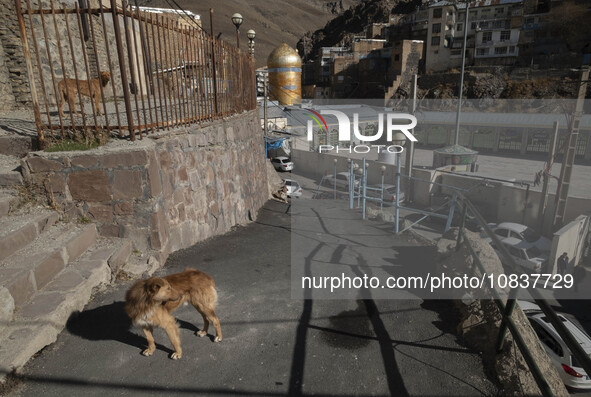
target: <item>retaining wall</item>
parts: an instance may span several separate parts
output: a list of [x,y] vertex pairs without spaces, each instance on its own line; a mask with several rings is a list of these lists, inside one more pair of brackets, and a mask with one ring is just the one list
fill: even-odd
[[67,209],[75,206],[80,214],[95,222],[101,235],[125,237],[133,241],[135,249],[142,251],[156,250],[160,252],[161,264],[169,253],[230,230],[234,225],[247,223],[255,217],[258,210],[268,198],[267,178],[263,142],[256,110],[203,126],[194,126],[178,132],[152,136],[136,142],[116,141],[99,149],[85,152],[33,153],[22,160],[23,175],[35,186],[43,187],[59,204]]

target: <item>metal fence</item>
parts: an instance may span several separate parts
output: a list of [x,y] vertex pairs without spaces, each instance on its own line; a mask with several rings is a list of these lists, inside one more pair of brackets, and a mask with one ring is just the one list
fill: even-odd
[[46,137],[64,137],[81,132],[86,137],[114,133],[135,140],[137,134],[142,138],[143,134],[216,119],[256,108],[256,89],[253,59],[250,55],[213,36],[213,9],[210,13],[212,29],[208,34],[198,25],[175,19],[165,14],[147,12],[122,2],[122,7],[117,6],[116,0],[110,0],[110,8],[105,7],[100,0],[96,6],[79,7],[83,2],[58,7],[53,0],[15,0],[17,14],[32,98],[39,141],[42,147]]

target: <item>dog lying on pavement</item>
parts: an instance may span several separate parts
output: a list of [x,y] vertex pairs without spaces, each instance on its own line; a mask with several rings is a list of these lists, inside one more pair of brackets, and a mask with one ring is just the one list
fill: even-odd
[[203,329],[195,333],[200,337],[207,335],[209,323],[213,323],[216,333],[215,342],[221,342],[222,336],[219,320],[215,313],[215,306],[217,302],[217,294],[213,278],[203,272],[193,269],[187,269],[183,272],[162,277],[152,277],[146,280],[139,280],[127,291],[126,296],[125,311],[131,319],[133,324],[141,327],[146,335],[148,346],[142,353],[145,357],[152,355],[155,349],[155,344],[152,332],[154,326],[164,328],[174,348],[171,358],[176,360],[182,358],[182,351],[180,341],[178,325],[171,313],[185,302],[191,303],[202,316],[204,323]]

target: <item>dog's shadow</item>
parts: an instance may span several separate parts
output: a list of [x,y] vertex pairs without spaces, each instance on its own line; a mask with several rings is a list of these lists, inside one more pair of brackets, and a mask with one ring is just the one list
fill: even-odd
[[[147,348],[147,344],[146,339],[139,328],[137,330],[141,335],[135,333],[131,331],[132,326],[131,321],[124,310],[124,302],[121,301],[95,308],[82,311],[77,311],[71,314],[67,322],[66,327],[69,333],[91,341],[106,340],[114,340],[140,349],[140,353]],[[188,329],[194,332],[198,331],[197,327],[190,323],[176,318],[180,328]],[[172,354],[173,350],[156,342],[156,349]]]

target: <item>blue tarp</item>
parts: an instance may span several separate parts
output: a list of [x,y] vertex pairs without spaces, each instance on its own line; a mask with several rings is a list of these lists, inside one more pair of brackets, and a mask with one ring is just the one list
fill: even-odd
[[272,150],[279,149],[282,145],[285,138],[279,138],[271,140],[268,139],[270,138],[265,138],[266,142],[267,150]]

